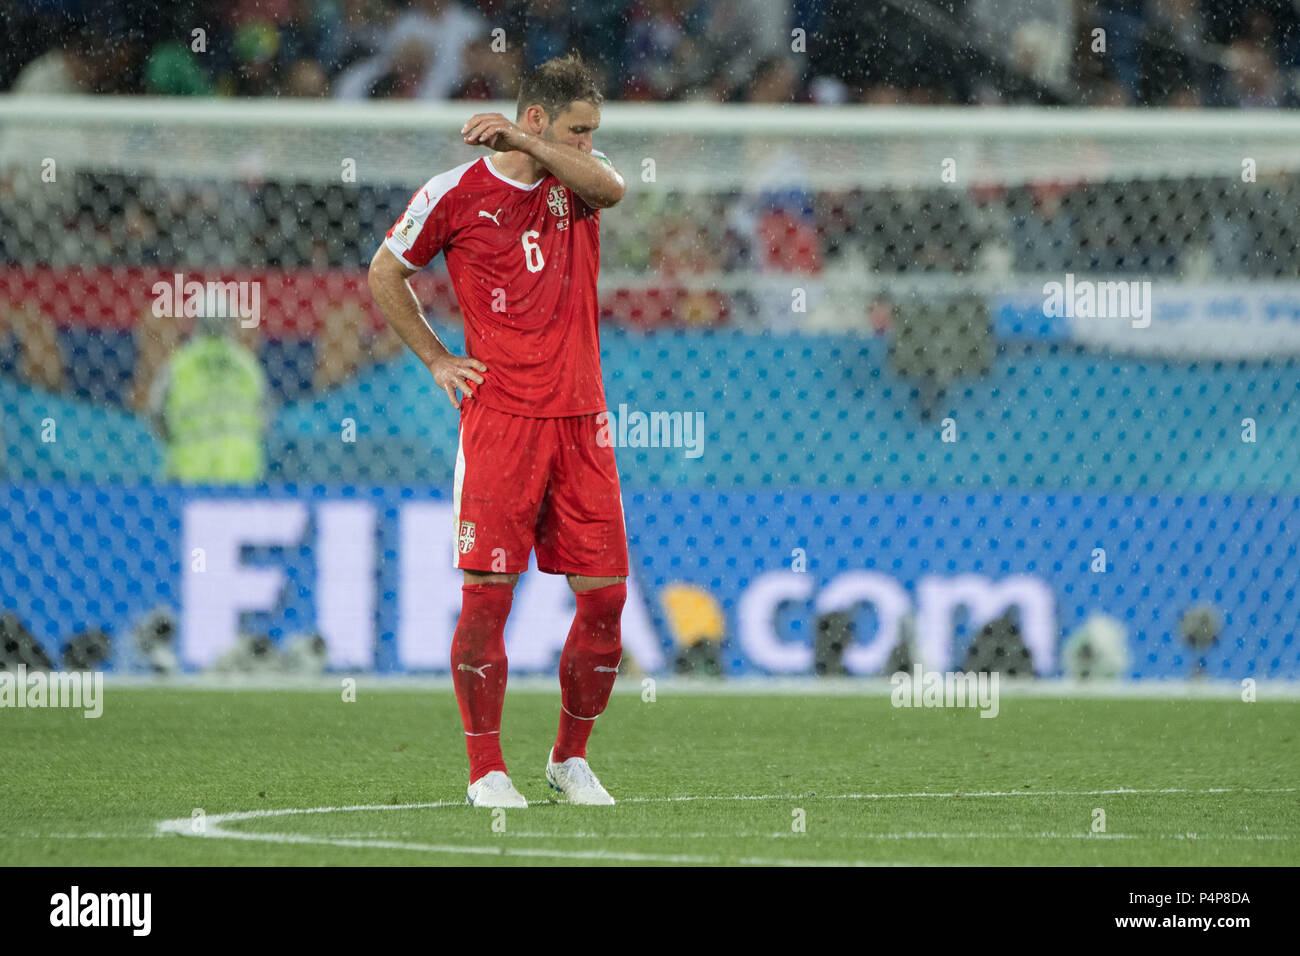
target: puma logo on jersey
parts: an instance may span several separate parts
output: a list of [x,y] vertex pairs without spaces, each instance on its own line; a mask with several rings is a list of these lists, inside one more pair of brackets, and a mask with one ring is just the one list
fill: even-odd
[[595,666],[593,669],[595,672],[618,673],[618,667]]
[[473,672],[485,680],[487,675],[483,672],[492,664],[485,664],[479,667],[476,667],[463,663],[458,665],[458,671],[464,671]]
[[496,225],[500,226],[498,219],[501,209],[498,209],[495,215],[484,210],[478,210],[478,216],[491,219]]

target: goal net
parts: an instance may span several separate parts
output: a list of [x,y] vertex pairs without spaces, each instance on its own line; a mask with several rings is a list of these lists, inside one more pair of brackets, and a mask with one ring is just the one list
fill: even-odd
[[[1194,111],[787,108],[606,103],[595,141],[629,181],[625,202],[603,213],[600,283],[603,365],[634,565],[625,631],[630,666],[648,673],[884,675],[905,666],[1089,677],[1300,678],[1295,580],[1300,479],[1300,121],[1288,115]],[[0,97],[0,500],[0,572],[6,631],[34,663],[71,658],[123,669],[308,668],[443,671],[459,601],[450,513],[457,415],[382,320],[366,290],[365,267],[383,235],[425,179],[479,155],[456,135],[467,116],[510,104],[423,104]],[[253,453],[225,456],[232,469],[180,480],[169,471],[168,397],[176,355],[218,319],[261,371]],[[521,586],[509,639],[513,670],[552,671],[570,614],[563,581],[533,574]],[[460,349],[459,312],[441,258],[412,281],[432,325]],[[208,400],[228,409],[245,396],[215,387]]]

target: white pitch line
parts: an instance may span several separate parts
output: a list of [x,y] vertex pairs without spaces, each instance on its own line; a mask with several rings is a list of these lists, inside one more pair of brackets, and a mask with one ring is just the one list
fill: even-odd
[[[465,807],[459,800],[421,803],[240,811],[205,816],[200,832],[194,832],[195,821],[191,816],[162,821],[156,826],[156,835],[170,834],[271,843],[386,849],[426,853],[644,863],[717,865],[727,863],[762,866],[882,866],[911,864],[753,857],[734,858],[686,854],[662,854],[600,850],[591,851],[473,845],[411,843],[386,839],[362,839],[312,836],[304,834],[258,833],[226,829],[224,824],[249,820],[304,815]],[[1119,788],[1106,790],[1076,791],[985,791],[970,793],[919,792],[888,794],[851,794],[829,795],[821,799],[959,798],[1023,796],[1084,796],[1144,794],[1293,793],[1299,788],[1175,788],[1145,789]],[[1055,834],[1051,835],[983,834],[862,834],[861,839],[1063,838],[1158,839],[1206,839],[1232,838],[1237,835],[1203,837],[1192,833],[1167,837],[1118,834]],[[697,801],[732,801],[817,799],[815,794],[763,794],[753,795],[626,798],[621,803],[657,803]],[[711,837],[721,834],[699,834]]]
[[[1144,794],[1293,793],[1300,789],[1288,788],[1129,789],[1125,788],[1098,790],[1067,791],[1063,790],[1045,791],[1022,790],[1010,791],[873,793],[860,793],[817,795],[813,793],[793,794],[725,795],[693,795],[666,797],[635,797],[619,799],[620,804],[632,804],[672,802],[751,801],[803,799],[867,800],[909,798],[958,798],[1024,796],[1084,796]],[[467,806],[463,801],[438,801],[406,804],[361,805],[309,808],[285,808],[270,810],[239,811],[208,816],[207,821],[227,822],[294,815],[348,812],[431,809]],[[185,831],[190,831],[191,818],[180,818],[174,821],[162,821],[158,826],[166,832],[176,832],[167,824],[180,823]]]
[[[366,805],[354,805],[334,807],[302,808],[285,808],[270,810],[238,811],[228,813],[205,816],[205,825],[211,822],[225,822],[295,815],[370,811],[432,809],[448,807],[464,807],[468,805],[463,801],[439,801],[406,804]],[[186,817],[160,823],[157,827],[164,832],[181,832],[171,824],[184,825],[180,829],[191,831],[192,818]],[[190,832],[184,835],[201,835]]]
[[[933,832],[829,833],[819,829],[815,835],[790,832],[734,832],[712,831],[689,833],[639,833],[617,832],[602,833],[590,832],[568,833],[534,832],[511,830],[500,835],[509,839],[697,839],[724,837],[730,839],[757,838],[825,841],[844,840],[897,840],[1021,839],[1051,840],[1072,839],[1095,840],[1208,840],[1289,841],[1293,837],[1285,834],[1160,834],[1062,833],[1058,832],[1016,833],[979,832],[951,833]],[[339,835],[348,838],[377,838],[387,836],[381,833]]]
[[80,833],[36,833],[0,834],[0,840],[9,839],[26,839],[35,840],[58,839],[137,839],[144,838],[151,839],[161,837],[162,833],[104,833],[100,832]]
[[[897,840],[922,839],[960,840],[965,839],[1037,839],[1048,840],[1071,839],[1096,840],[1231,840],[1262,841],[1277,840],[1288,841],[1292,839],[1290,835],[1264,834],[1146,834],[1076,833],[1043,832],[1035,833],[996,833],[978,832],[956,833],[901,832],[888,833],[836,834],[833,839],[858,839],[862,840],[885,839]],[[769,835],[774,838],[807,838],[804,834],[777,832]]]
[[1138,789],[1123,788],[1099,790],[1035,790],[951,792],[865,793],[833,794],[819,795],[814,793],[792,794],[717,796],[687,796],[652,798],[623,798],[620,803],[684,802],[701,801],[748,801],[800,799],[862,800],[925,798],[983,798],[1021,796],[1097,796],[1120,795],[1253,793],[1294,793],[1300,788],[1228,788],[1184,789],[1180,788]]
[[[344,839],[297,834],[253,833],[227,830],[209,817],[202,834],[190,834],[210,838],[220,838],[281,844],[336,846],[346,848],[370,848],[442,854],[619,862],[715,865],[728,863],[762,866],[900,866],[908,864],[859,861],[812,860],[757,857],[731,858],[717,855],[663,854],[602,850],[586,851],[475,845],[410,843],[390,840]],[[183,833],[180,825],[189,825],[189,818],[160,823],[160,828],[167,824],[177,825],[171,832]],[[371,809],[398,809],[398,807],[381,807]]]
[[875,799],[953,797],[967,798],[976,797],[1039,796],[1099,796],[1122,795],[1262,793],[1296,793],[1300,788],[1289,787],[1285,788],[1206,788],[1202,789],[1182,788],[1136,789],[1129,788],[1071,791],[1066,790],[1044,791],[1026,790],[967,792],[925,792],[894,794],[847,794],[831,796],[827,799]]

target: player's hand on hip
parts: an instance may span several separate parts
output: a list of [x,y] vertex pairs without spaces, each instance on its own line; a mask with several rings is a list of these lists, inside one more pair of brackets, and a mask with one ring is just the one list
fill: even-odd
[[485,113],[472,116],[463,127],[462,134],[467,145],[482,145],[497,151],[509,151],[519,149],[523,146],[529,134],[499,113]]
[[449,354],[433,361],[429,366],[436,384],[443,389],[454,407],[460,409],[460,402],[455,394],[458,389],[465,395],[471,396],[475,394],[472,385],[482,384],[485,378],[479,373],[488,371],[486,365],[477,359]]

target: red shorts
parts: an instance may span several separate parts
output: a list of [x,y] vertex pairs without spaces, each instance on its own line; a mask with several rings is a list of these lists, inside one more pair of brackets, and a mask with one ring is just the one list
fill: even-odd
[[628,575],[628,550],[619,481],[613,447],[599,440],[598,415],[558,418],[531,418],[495,411],[470,398],[462,404],[454,493],[455,568],[492,573],[522,573],[528,569],[530,551],[536,547],[538,569],[548,573],[599,576]]

